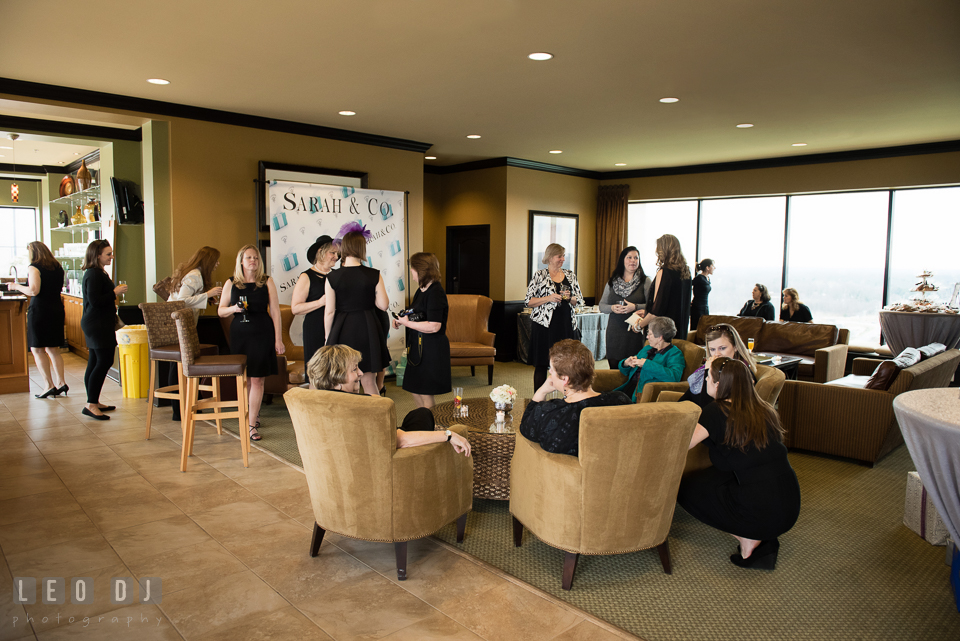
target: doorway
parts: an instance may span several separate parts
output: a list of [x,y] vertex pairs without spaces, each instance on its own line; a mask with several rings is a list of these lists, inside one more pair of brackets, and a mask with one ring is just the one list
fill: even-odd
[[468,225],[464,226],[447,226],[446,231],[446,261],[445,272],[446,276],[445,289],[448,294],[471,294],[489,296],[490,246],[490,225]]

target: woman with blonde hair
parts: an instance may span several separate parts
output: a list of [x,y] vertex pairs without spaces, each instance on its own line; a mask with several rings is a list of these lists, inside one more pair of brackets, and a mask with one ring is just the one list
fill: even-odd
[[530,357],[535,368],[534,375],[534,389],[538,389],[546,382],[549,363],[549,355],[551,347],[561,340],[569,338],[578,339],[574,310],[583,297],[575,274],[571,271],[562,268],[565,258],[565,247],[553,242],[545,248],[542,262],[549,267],[537,271],[529,283],[525,301],[526,306],[532,308],[531,319],[533,320],[530,341]]
[[217,312],[221,318],[233,317],[230,327],[230,343],[231,353],[247,355],[248,396],[249,416],[253,424],[248,425],[250,439],[256,441],[261,440],[259,415],[263,394],[265,378],[278,373],[277,356],[284,353],[285,349],[282,339],[277,291],[273,279],[265,274],[259,250],[253,245],[246,245],[238,252],[234,275],[225,284]]
[[721,323],[708,328],[705,337],[707,356],[705,363],[687,378],[689,387],[680,400],[688,400],[695,403],[703,409],[714,400],[708,393],[705,384],[706,373],[709,369],[713,360],[719,358],[731,358],[746,364],[755,382],[758,375],[756,363],[752,355],[737,331],[732,325]]
[[782,291],[783,302],[779,316],[779,320],[790,322],[812,322],[812,314],[808,306],[803,304],[796,289],[794,288],[787,288]]
[[69,389],[64,377],[64,366],[60,351],[64,338],[64,321],[65,315],[61,292],[64,281],[64,270],[46,245],[35,240],[27,245],[30,264],[27,271],[27,285],[12,283],[9,288],[31,297],[27,317],[27,342],[45,383],[45,391],[35,397],[41,399],[66,394]]
[[653,286],[652,303],[647,305],[646,310],[638,310],[629,321],[634,331],[639,331],[647,326],[652,319],[659,316],[665,316],[671,318],[678,329],[689,327],[691,296],[691,274],[677,238],[669,233],[659,237],[656,243],[656,252],[658,269]]

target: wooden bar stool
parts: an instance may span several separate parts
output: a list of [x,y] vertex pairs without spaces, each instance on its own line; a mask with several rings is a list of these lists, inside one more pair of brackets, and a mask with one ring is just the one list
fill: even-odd
[[[220,433],[220,419],[237,418],[239,422],[239,434],[244,467],[248,467],[248,456],[250,449],[248,423],[246,360],[246,355],[224,355],[208,356],[200,354],[200,345],[192,310],[182,308],[170,314],[176,323],[181,355],[180,363],[186,382],[185,408],[182,417],[184,428],[181,459],[181,472],[186,471],[188,457],[192,455],[195,425],[198,418],[203,419],[209,416],[199,413],[204,409],[213,408],[218,421],[218,433]],[[219,377],[236,377],[237,401],[220,401],[218,392],[214,398],[201,400],[197,398],[199,382],[202,377],[213,377],[214,387],[219,390]],[[221,408],[235,408],[236,412],[220,412]]]
[[[150,438],[153,411],[155,398],[176,400],[180,404],[181,420],[184,414],[185,399],[181,392],[186,389],[182,368],[179,342],[175,323],[171,316],[173,312],[186,308],[182,300],[156,303],[142,303],[138,305],[142,311],[147,331],[150,365],[148,401],[148,411],[146,423],[146,440]],[[178,378],[179,384],[156,388],[158,367],[159,360],[177,364]],[[217,355],[219,351],[217,345],[200,344],[201,355]],[[218,380],[212,385],[200,385],[197,389],[212,392],[214,397],[219,400],[219,389]],[[221,430],[221,421],[217,420],[218,434]]]

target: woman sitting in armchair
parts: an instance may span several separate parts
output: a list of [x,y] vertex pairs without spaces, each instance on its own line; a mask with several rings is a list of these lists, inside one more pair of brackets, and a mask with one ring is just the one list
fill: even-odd
[[674,321],[668,317],[660,316],[651,321],[648,326],[648,346],[643,348],[637,355],[622,360],[619,365],[620,372],[627,376],[628,381],[616,390],[628,394],[632,393],[632,399],[635,403],[638,395],[642,394],[643,388],[648,382],[679,382],[685,367],[685,359],[682,351],[671,342],[677,331]]
[[[619,391],[600,393],[591,389],[594,378],[594,358],[589,349],[577,340],[563,339],[552,346],[549,352],[549,362],[548,377],[527,405],[520,426],[520,433],[526,438],[539,444],[544,451],[578,456],[580,412],[589,407],[600,407],[630,404],[627,396]],[[565,398],[547,400],[545,396],[554,391],[561,391]]]
[[732,325],[721,323],[708,328],[705,337],[707,352],[707,359],[704,364],[688,377],[689,388],[679,400],[695,402],[702,409],[713,402],[713,398],[708,394],[705,383],[706,374],[712,361],[717,358],[726,357],[738,360],[746,365],[755,381],[758,375],[755,360],[736,330]]
[[[319,348],[307,366],[308,377],[318,390],[345,393],[358,394],[360,390],[360,380],[362,373],[358,367],[362,356],[360,352],[346,345],[329,345]],[[469,440],[450,430],[442,431],[435,431],[435,422],[433,414],[429,409],[421,407],[409,412],[404,418],[401,429],[397,429],[397,448],[413,447],[446,441],[450,443],[457,452],[469,457],[471,450]]]

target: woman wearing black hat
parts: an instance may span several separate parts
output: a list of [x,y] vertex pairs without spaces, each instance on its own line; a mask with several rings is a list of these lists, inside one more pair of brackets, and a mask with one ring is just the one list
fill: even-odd
[[339,258],[339,253],[333,239],[328,234],[317,238],[316,242],[307,250],[307,257],[312,266],[300,275],[292,293],[291,310],[294,315],[305,314],[303,329],[304,362],[308,363],[317,350],[324,345],[324,308],[326,304],[325,287],[326,277],[333,269]]

